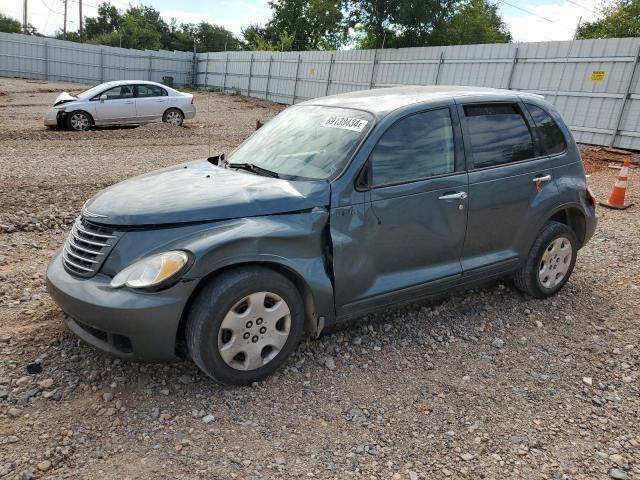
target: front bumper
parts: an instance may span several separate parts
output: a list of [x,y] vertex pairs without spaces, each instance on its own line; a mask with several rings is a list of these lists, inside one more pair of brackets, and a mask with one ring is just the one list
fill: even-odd
[[180,282],[169,289],[153,293],[136,292],[126,288],[112,289],[109,284],[111,278],[101,273],[89,279],[77,278],[68,273],[63,266],[60,251],[52,259],[47,270],[46,281],[49,293],[65,314],[65,321],[70,329],[86,342],[108,353],[126,358],[148,361],[166,361],[175,359],[176,337],[181,316],[187,302],[197,282]]
[[53,127],[58,126],[58,110],[54,108],[50,108],[46,113],[44,117],[44,125],[48,127]]

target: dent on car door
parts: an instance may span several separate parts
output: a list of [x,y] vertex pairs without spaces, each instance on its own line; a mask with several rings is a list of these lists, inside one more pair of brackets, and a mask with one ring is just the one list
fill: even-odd
[[469,206],[467,232],[462,256],[463,278],[468,280],[506,273],[517,267],[521,258],[526,254],[535,235],[540,216],[549,211],[556,200],[557,188],[552,173],[553,159],[542,154],[532,132],[532,119],[520,102],[496,102],[492,103],[469,103],[458,106],[469,162]]
[[457,147],[455,114],[448,106],[410,115],[399,120],[387,129],[371,152],[367,165],[370,170],[370,189],[363,193],[364,203],[332,210],[331,229],[334,246],[334,268],[337,311],[339,315],[348,316],[376,306],[406,300],[418,293],[428,293],[456,283],[461,275],[460,261],[466,226],[467,174],[461,170],[463,152]]

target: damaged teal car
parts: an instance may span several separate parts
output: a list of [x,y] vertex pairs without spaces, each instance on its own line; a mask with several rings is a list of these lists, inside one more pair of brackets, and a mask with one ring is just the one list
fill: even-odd
[[230,153],[145,174],[112,186],[88,200],[62,248],[52,258],[46,275],[50,294],[64,312],[67,325],[80,338],[102,350],[126,358],[161,362],[188,354],[208,376],[223,384],[250,384],[275,371],[296,348],[303,334],[317,336],[327,327],[380,308],[506,276],[513,276],[517,287],[538,299],[555,294],[569,280],[579,249],[590,239],[596,226],[595,199],[588,188],[577,146],[557,111],[539,96],[503,90],[444,86],[391,88],[345,94],[312,100],[286,109]]

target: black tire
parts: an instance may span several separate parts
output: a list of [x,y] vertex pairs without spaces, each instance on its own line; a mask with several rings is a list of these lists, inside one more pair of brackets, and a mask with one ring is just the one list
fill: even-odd
[[[182,126],[184,119],[184,114],[179,109],[175,108],[169,108],[164,112],[163,117],[163,122],[168,123],[172,125],[178,126]],[[174,121],[175,118],[175,123]]]
[[[523,292],[540,299],[546,298],[555,294],[564,286],[570,277],[575,265],[578,248],[578,241],[573,230],[566,225],[555,221],[550,221],[545,224],[539,233],[531,248],[528,256],[524,264],[514,276],[514,282],[517,288]],[[562,238],[567,239],[571,247],[570,258],[566,271],[558,281],[558,283],[549,287],[545,286],[541,279],[542,265],[542,258],[546,250],[551,247],[554,241]],[[562,263],[562,258],[557,260]]]
[[90,114],[86,112],[82,111],[74,111],[66,114],[66,125],[69,130],[78,131],[86,131],[92,128],[93,124],[93,120]]
[[[247,385],[263,379],[278,369],[290,354],[295,350],[302,336],[304,325],[304,307],[299,292],[293,283],[283,275],[268,268],[252,266],[235,268],[223,273],[204,286],[195,299],[188,314],[186,329],[186,341],[190,355],[198,367],[216,382],[225,385]],[[277,354],[267,363],[260,367],[252,370],[242,370],[234,368],[225,362],[220,353],[218,343],[218,336],[224,319],[228,312],[248,295],[262,291],[274,293],[287,303],[290,313],[289,334],[285,343]]]

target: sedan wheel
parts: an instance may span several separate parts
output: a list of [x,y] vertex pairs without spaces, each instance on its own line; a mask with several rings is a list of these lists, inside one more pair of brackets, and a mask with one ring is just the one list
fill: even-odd
[[184,120],[183,114],[179,111],[175,109],[170,109],[165,113],[163,121],[171,125],[176,126],[181,126],[183,123],[183,118]]
[[291,329],[291,314],[287,303],[279,296],[274,293],[262,291],[248,295],[231,308],[222,321],[218,336],[218,348],[220,355],[227,365],[238,370],[254,370],[267,364],[275,358],[285,345]]
[[72,112],[68,117],[67,123],[69,128],[75,131],[84,131],[88,130],[91,126],[91,120],[87,113],[81,112]]

